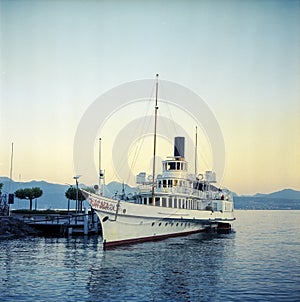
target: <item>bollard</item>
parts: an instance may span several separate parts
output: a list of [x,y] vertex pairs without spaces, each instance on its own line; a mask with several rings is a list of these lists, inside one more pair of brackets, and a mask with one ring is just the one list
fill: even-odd
[[93,226],[95,231],[98,232],[98,217],[96,213],[94,211],[94,226]]
[[88,235],[88,209],[86,206],[84,209],[84,235]]

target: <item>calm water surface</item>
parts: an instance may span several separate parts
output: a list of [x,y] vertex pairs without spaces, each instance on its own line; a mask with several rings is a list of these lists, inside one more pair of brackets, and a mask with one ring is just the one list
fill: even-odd
[[236,232],[228,235],[216,235],[198,234],[182,238],[175,238],[153,243],[146,243],[102,251],[101,237],[53,238],[31,238],[0,241],[0,301],[136,301],[300,301],[300,211],[241,211],[236,211],[237,221],[234,226]]

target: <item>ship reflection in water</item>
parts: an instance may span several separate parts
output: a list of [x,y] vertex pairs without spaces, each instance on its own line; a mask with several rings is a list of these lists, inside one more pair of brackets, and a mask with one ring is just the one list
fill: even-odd
[[[226,264],[226,253],[232,253],[235,233],[228,235],[206,234],[196,234],[185,238],[175,239],[169,239],[165,241],[147,243],[117,248],[111,250],[107,253],[103,254],[101,261],[96,261],[94,266],[91,269],[91,276],[88,285],[88,290],[93,301],[100,297],[104,300],[110,300],[117,301],[122,297],[126,299],[137,301],[165,300],[172,301],[197,301],[201,297],[209,297],[213,300],[217,299],[216,287],[217,287],[221,278],[222,280],[230,269]],[[106,288],[111,286],[113,290]]]
[[103,250],[101,236],[60,238],[31,237],[0,241],[0,290],[1,302],[20,301],[45,301],[50,302],[63,301],[224,301],[299,301],[300,267],[300,240],[299,211],[244,211],[236,211],[237,220],[234,225],[235,233],[225,234],[211,234],[201,233],[183,237],[171,238],[161,241],[116,247],[108,250]]

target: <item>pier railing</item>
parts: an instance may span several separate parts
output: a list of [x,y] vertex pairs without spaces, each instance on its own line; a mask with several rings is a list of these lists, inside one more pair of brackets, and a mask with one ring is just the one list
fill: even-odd
[[78,213],[73,215],[51,214],[38,214],[38,213],[23,215],[18,214],[14,214],[16,218],[21,220],[27,224],[42,231],[42,233],[54,235],[70,235],[75,233],[78,234],[95,234],[99,232],[99,221],[96,213],[86,211],[85,213]]

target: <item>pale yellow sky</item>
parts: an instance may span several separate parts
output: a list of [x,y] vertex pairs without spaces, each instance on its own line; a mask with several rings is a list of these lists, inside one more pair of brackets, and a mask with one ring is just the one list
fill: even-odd
[[[213,113],[221,129],[226,149],[226,168],[221,184],[240,194],[266,193],[286,188],[300,189],[300,6],[298,1],[218,1],[218,6],[212,1],[173,1],[171,6],[167,1],[160,2],[110,1],[38,1],[24,1],[1,1],[0,6],[0,127],[0,176],[9,176],[11,145],[14,141],[14,154],[13,177],[14,181],[44,180],[56,183],[72,183],[74,174],[73,149],[75,135],[82,117],[93,102],[107,91],[121,84],[142,79],[154,79],[156,72],[160,73],[161,79],[179,84],[194,92],[202,98]],[[103,135],[106,153],[111,152],[109,144],[119,131],[116,122]],[[200,169],[206,169],[213,164],[208,144],[203,138],[203,162],[199,161]],[[177,118],[177,122],[193,137],[194,127],[192,120],[187,125]],[[117,121],[127,123],[132,113],[125,113],[123,120],[119,117]],[[114,173],[107,172],[107,181],[112,180]],[[93,146],[84,146],[97,150],[97,136]],[[164,155],[169,153],[168,144],[164,147]],[[103,101],[103,109],[112,105]],[[97,155],[95,150],[95,165],[97,168]],[[182,108],[188,100],[182,99]],[[196,107],[194,115],[201,114]],[[85,178],[93,180],[94,176],[90,175]]]

